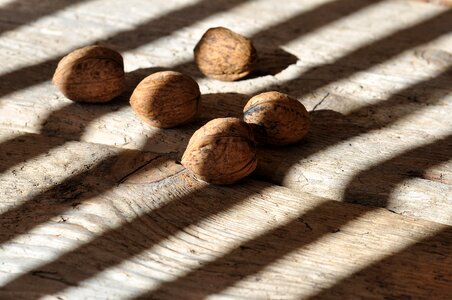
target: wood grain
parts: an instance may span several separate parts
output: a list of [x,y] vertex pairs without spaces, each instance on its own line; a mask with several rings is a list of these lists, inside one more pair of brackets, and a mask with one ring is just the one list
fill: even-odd
[[[3,185],[28,183],[27,177],[33,175],[35,181],[42,182],[48,168],[57,168],[54,172],[61,174],[68,165],[56,164],[62,155],[74,164],[86,165],[87,153],[103,153],[104,159],[58,184],[49,184],[47,188],[27,200],[27,209],[8,208],[2,215],[1,281],[3,285],[0,294],[2,299],[35,298],[45,295],[57,297],[82,297],[101,293],[113,298],[134,297],[176,298],[196,299],[210,295],[221,297],[286,298],[306,297],[327,291],[330,286],[352,274],[358,283],[353,289],[342,281],[337,290],[345,290],[344,294],[365,297],[369,295],[368,286],[379,285],[378,295],[396,297],[407,293],[423,298],[431,294],[440,298],[446,295],[452,279],[447,268],[448,252],[452,251],[450,226],[398,216],[385,210],[334,201],[256,181],[248,180],[231,187],[219,187],[198,182],[170,157],[154,156],[145,152],[115,149],[100,145],[73,142],[54,150],[53,154],[26,163],[21,173],[3,175]],[[427,281],[431,281],[425,288],[411,289]],[[412,276],[413,269],[420,269],[422,276]],[[32,166],[35,172],[26,174]]]
[[[125,6],[123,0],[101,1],[38,1],[0,0],[0,192],[0,299],[176,299],[309,299],[380,298],[393,299],[449,299],[452,283],[451,262],[452,244],[452,164],[451,160],[452,64],[452,12],[449,7],[419,1],[325,0],[305,1],[289,0],[275,8],[275,1],[132,0]],[[302,143],[288,147],[259,147],[257,171],[248,179],[226,188],[199,182],[177,162],[193,132],[212,118],[241,115],[244,104],[252,95],[273,89],[295,96],[309,109],[314,126]],[[126,93],[107,105],[76,104],[64,98],[49,81],[60,58],[72,49],[98,42],[120,51],[124,57],[128,84]],[[172,69],[194,76],[202,89],[201,114],[195,122],[176,129],[158,130],[139,121],[128,104],[130,94],[140,80],[153,72]],[[253,75],[231,84],[204,78],[194,65],[192,50],[207,27],[224,26],[251,38],[259,54],[258,70]]]
[[[142,149],[160,153],[182,153],[193,131],[213,117],[240,116],[243,105],[250,96],[263,90],[274,88],[300,97],[308,109],[316,109],[312,114],[314,125],[306,141],[298,146],[284,149],[262,149],[258,174],[261,179],[342,201],[344,190],[354,176],[382,161],[387,161],[425,143],[431,143],[448,135],[452,125],[449,116],[452,94],[450,88],[451,70],[449,10],[432,5],[400,2],[343,1],[323,2],[308,8],[291,3],[281,11],[281,21],[266,28],[264,24],[271,20],[265,15],[255,29],[245,17],[250,13],[247,2],[240,10],[234,10],[236,20],[251,31],[253,39],[265,55],[284,55],[275,50],[280,45],[298,57],[298,61],[275,76],[263,76],[234,83],[227,87],[213,80],[199,80],[204,95],[202,101],[203,113],[195,123],[177,130],[157,131],[138,120],[126,103],[131,92],[140,79],[166,65],[199,77],[192,63],[179,64],[165,60],[160,53],[175,53],[171,43],[146,52],[132,50],[124,53],[128,71],[129,92],[111,104],[104,106],[88,106],[69,103],[49,84],[45,83],[2,98],[1,103],[0,125],[7,129],[14,129],[132,149]],[[430,154],[428,150],[417,152],[407,158],[398,160],[396,165],[377,178],[377,186],[396,179],[404,185],[395,186],[388,204],[393,211],[450,224],[450,162],[446,144]],[[140,33],[151,23],[145,23],[134,31],[120,31],[109,40],[111,45],[127,50],[137,47],[142,42],[150,42],[171,31],[155,21],[150,22],[154,25],[155,33],[145,39]],[[35,71],[23,71],[23,77],[44,82],[56,63],[49,61],[36,65]],[[196,44],[196,33],[202,33],[203,25],[191,27],[180,37],[172,37],[187,49]],[[7,91],[23,85],[7,73],[1,91]],[[366,199],[358,190],[348,201],[374,205],[381,201]],[[162,24],[175,20],[174,31],[180,25],[178,16],[185,8],[181,8],[163,18]],[[389,18],[400,10],[405,12],[399,22],[381,25],[381,17]],[[430,158],[438,162],[425,171],[423,167]],[[139,40],[124,42],[127,32]],[[222,17],[224,22],[233,22],[227,11]],[[232,8],[237,3],[218,3],[212,10],[228,4]],[[411,205],[413,196],[422,209],[417,209]],[[350,44],[337,49],[342,40],[349,40]],[[261,1],[262,10],[270,5],[268,1]],[[7,69],[15,65],[13,60],[8,59]],[[156,61],[150,69],[145,61]],[[194,4],[185,10],[193,11],[198,6]],[[357,33],[356,28],[368,28],[362,33]],[[47,39],[45,31],[36,37]],[[28,48],[21,48],[25,55]],[[228,93],[235,90],[241,94]]]

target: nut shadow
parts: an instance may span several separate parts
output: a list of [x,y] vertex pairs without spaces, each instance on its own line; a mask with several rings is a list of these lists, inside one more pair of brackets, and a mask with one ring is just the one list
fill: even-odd
[[[20,234],[25,234],[39,225],[50,221],[66,211],[76,207],[86,201],[110,190],[137,171],[157,160],[162,163],[162,156],[157,154],[135,150],[122,150],[118,152],[111,151],[109,155],[101,160],[88,165],[84,165],[84,169],[79,173],[69,176],[60,183],[38,192],[32,198],[2,214],[0,220],[0,244],[6,243]],[[154,139],[150,138],[147,143],[152,143]],[[46,145],[49,139],[43,141]],[[169,160],[171,156],[164,156]]]
[[400,30],[386,37],[361,47],[330,63],[315,66],[306,71],[298,77],[292,80],[271,88],[270,89],[278,88],[297,97],[302,97],[313,92],[318,89],[332,83],[348,77],[359,72],[367,70],[390,59],[407,50],[427,43],[433,40],[451,32],[452,28],[452,8],[424,21],[411,27]]
[[199,118],[202,124],[212,119],[218,118],[231,117],[242,118],[243,113],[243,109],[246,103],[250,98],[248,95],[239,93],[213,93],[202,95],[201,104],[201,112]]
[[[259,281],[258,273],[268,266],[292,252],[312,244],[328,234],[340,234],[340,228],[352,221],[378,208],[369,206],[354,206],[330,200],[322,203],[290,222],[242,244],[214,261],[197,268],[182,276],[172,281],[164,282],[156,289],[140,296],[135,299],[147,299],[181,297],[185,299],[200,299],[220,292],[246,278]],[[368,287],[381,283],[377,290],[380,297],[398,297],[412,290],[414,283],[424,282],[432,284],[426,288],[416,288],[417,296],[429,298],[434,285],[436,296],[443,297],[448,294],[449,282],[437,278],[447,278],[448,270],[444,269],[443,261],[451,247],[452,231],[448,228],[426,240],[446,246],[436,248],[422,240],[398,254],[375,264],[357,273],[351,278],[341,281],[337,286],[324,292],[318,299],[323,299],[323,295],[336,295],[343,290],[347,290],[349,296],[364,297],[368,294]],[[392,166],[396,166],[402,161],[416,154],[418,158],[429,157],[431,151],[435,152],[451,149],[452,135],[448,137],[408,151],[397,156],[357,175],[351,182],[359,182],[362,175],[366,174],[375,181],[381,174],[381,170]],[[400,175],[393,184],[386,186],[386,191],[380,195],[379,201],[374,203],[381,207],[385,207],[389,200],[388,196],[395,185],[406,179]],[[451,159],[452,155],[451,151],[436,160],[430,160],[422,166],[424,171]],[[354,184],[350,184],[344,197],[346,198],[353,194]],[[426,270],[417,277],[412,274],[418,274],[417,270]],[[427,264],[416,255],[427,258]],[[387,224],[387,230],[391,231],[391,224]],[[437,249],[432,256],[432,249]],[[398,267],[394,274],[394,266]]]
[[[224,0],[212,2],[213,1],[204,0],[190,6],[179,9],[159,18],[143,23],[136,28],[119,33],[98,43],[123,51],[130,50],[151,42],[174,31],[189,25],[216,12],[228,10],[247,1],[245,0]],[[337,0],[319,6],[309,11],[300,13],[289,19],[255,34],[252,38],[257,45],[264,44],[269,40],[281,45],[321,27],[367,7],[382,0],[372,1]],[[59,56],[40,63],[12,71],[0,77],[0,97],[43,82],[50,79],[58,62],[63,57]],[[199,78],[200,74],[192,61],[186,65],[189,70],[186,74],[192,74]],[[172,24],[171,30],[165,27],[161,32],[149,31],[149,29],[159,28],[163,24]],[[173,22],[175,17],[180,22]]]
[[275,46],[272,48],[268,46],[255,45],[259,55],[257,60],[255,69],[247,76],[242,79],[243,80],[251,79],[255,78],[269,75],[274,76],[278,74],[286,69],[290,66],[296,64],[298,58],[294,55],[290,53],[279,47]]
[[[189,299],[198,299],[221,292],[243,279],[256,274],[272,263],[293,251],[317,241],[326,234],[339,232],[341,227],[378,207],[386,207],[393,189],[402,182],[412,177],[413,167],[416,168],[416,174],[428,174],[430,169],[451,159],[452,135],[431,143],[409,150],[358,174],[351,181],[344,196],[344,202],[363,203],[363,199],[373,194],[366,206],[353,206],[353,209],[347,205],[332,201],[324,203],[304,214],[297,220],[262,235],[246,243],[208,264],[198,268],[172,281],[162,283],[160,287],[136,298],[183,297]],[[386,100],[373,105],[369,105],[344,116],[333,111],[323,111],[313,112],[313,130],[304,142],[294,146],[276,156],[275,152],[281,149],[268,147],[260,152],[267,156],[273,150],[271,164],[265,169],[266,173],[255,175],[266,180],[277,163],[281,176],[285,175],[292,166],[302,159],[346,139],[388,126],[395,121],[412,113],[424,105],[433,105],[443,98],[444,94],[428,87],[445,84],[451,77],[450,68],[437,77],[423,81],[400,92]],[[412,257],[417,253],[419,247],[424,248],[425,242],[420,240],[419,244],[409,248],[382,263],[384,267],[379,273],[373,273],[375,266],[358,273],[367,279],[359,281],[359,290],[365,290],[369,283],[376,284],[381,280],[377,274],[391,274],[393,264],[397,263],[401,276],[387,277],[386,286],[392,287],[379,290],[380,295],[391,297],[410,289],[414,281],[411,270],[426,269],[419,260],[404,266],[405,256]],[[442,267],[443,251],[433,258],[435,264],[429,265],[431,274],[445,274]],[[447,295],[447,285],[436,280],[434,276],[427,276],[428,282],[438,284],[437,294]],[[431,240],[442,243],[451,238],[450,230],[434,235]],[[369,112],[391,112],[392,118],[374,119],[369,117]],[[339,285],[338,289],[348,288],[351,292],[355,281],[344,279],[344,285]],[[369,187],[375,188],[374,193],[361,194],[362,190]],[[392,183],[385,185],[383,190],[381,183],[387,183],[388,171],[391,175]],[[353,122],[360,123],[365,119],[369,120],[367,126],[358,126]],[[416,95],[421,89],[423,93],[414,100],[408,95]],[[423,296],[429,297],[429,289],[421,290]],[[332,290],[325,295],[335,295],[337,290]],[[366,185],[361,182],[362,177],[368,178]],[[313,141],[317,136],[318,142]]]
[[[159,152],[166,157],[175,161],[180,159],[193,132],[213,118],[224,116],[240,116],[242,104],[248,99],[246,95],[231,93],[224,94],[211,94],[203,95],[201,101],[202,112],[197,120],[181,128],[164,130],[152,129],[151,136],[141,150],[126,150],[106,158],[87,170],[69,177],[59,184],[46,190],[19,206],[0,215],[0,228],[4,231],[0,237],[0,244],[7,242],[16,236],[27,232],[39,225],[48,221],[70,208],[74,202],[82,202],[86,200],[105,193],[116,186],[118,180],[104,182],[104,175],[112,172],[108,168],[118,161],[125,163],[122,172],[133,172],[140,165],[146,165],[147,160],[152,160],[154,156],[159,156]],[[0,171],[17,172],[13,167],[19,165],[66,143],[71,140],[78,140],[90,122],[111,111],[113,107],[121,108],[126,102],[128,95],[124,95],[114,101],[114,105],[98,105],[73,103],[54,112],[44,123],[42,134],[26,134],[12,139],[1,144],[2,152],[0,156]],[[150,69],[141,69],[128,76],[131,87],[150,73],[160,70],[160,68],[152,68]],[[31,212],[41,217],[27,218],[23,216]],[[64,136],[66,139],[50,137],[43,134]],[[146,160],[139,159],[142,152],[144,157],[151,157]],[[93,181],[93,178],[98,178],[88,185],[83,184],[87,181]],[[143,151],[154,151],[152,155]],[[54,201],[50,199],[60,199]]]
[[[157,295],[175,292],[182,286],[189,284],[192,290],[196,286],[202,289],[201,292],[195,288],[194,295],[201,295],[218,292],[247,276],[254,274],[279,257],[283,256],[291,251],[306,245],[320,238],[328,232],[335,232],[342,225],[352,220],[361,214],[350,213],[342,218],[337,219],[337,204],[332,202],[324,207],[314,208],[312,213],[308,213],[302,217],[303,223],[301,227],[298,223],[291,223],[286,227],[279,228],[265,235],[260,239],[251,241],[240,249],[225,255],[225,259],[203,268],[198,274],[197,269],[185,277],[178,279],[172,283],[165,283],[158,290],[150,293]],[[384,111],[390,108],[408,106],[407,111],[395,110],[391,118],[387,118],[386,126],[416,110],[416,106],[412,106],[413,102],[412,98],[406,95],[415,94],[420,90],[424,91],[424,97],[416,98],[416,102],[420,105],[427,104],[435,104],[445,94],[437,93],[437,89],[429,89],[428,87],[444,84],[450,77],[450,70],[446,70],[436,78],[427,80],[405,90],[377,104],[368,106],[353,112],[349,116],[344,116],[332,111],[319,111],[313,112],[314,125],[315,131],[311,133],[315,136],[308,136],[306,141],[290,148],[289,153],[284,153],[284,159],[273,161],[280,164],[287,160],[289,163],[287,168],[301,159],[319,151],[324,148],[351,137],[382,128],[381,120],[372,120],[365,126],[357,126],[354,122],[360,122],[370,116],[369,111]],[[91,272],[81,270],[80,273],[68,274],[68,280],[66,277],[67,271],[61,271],[62,262],[58,260],[36,270],[52,270],[63,277],[63,281],[44,284],[30,290],[43,289],[47,293],[56,293],[66,288],[69,282],[71,286],[82,280],[92,277],[99,272],[117,264],[126,259],[147,249],[146,247],[160,241],[162,237],[156,240],[152,240],[144,247],[140,247],[142,241],[135,241],[140,245],[132,247],[137,249],[129,253],[116,254],[119,258],[97,264],[96,269]],[[286,247],[279,249],[276,246],[281,245],[281,234],[287,233],[291,236],[304,236],[307,227],[305,223],[323,213],[329,214],[332,209],[335,213],[333,223],[327,223],[325,227],[316,234],[301,241],[294,240]],[[229,110],[230,116],[240,116],[241,108],[248,98],[246,95],[236,94],[212,94],[203,99],[203,104],[215,108],[221,103],[225,105],[225,113]],[[41,198],[48,199],[62,194],[71,203],[78,203],[77,199],[87,199],[82,195],[76,193],[90,189],[86,185],[79,190],[70,187],[82,186],[78,178],[65,186],[64,183],[62,190],[57,189]],[[92,258],[94,262],[98,259],[97,242],[103,243],[112,240],[107,232],[105,241],[103,235],[95,240],[94,244],[90,243],[82,247],[82,253],[75,250],[63,256],[65,263],[76,257]],[[219,265],[231,265],[231,261],[235,263],[244,264],[243,271],[233,272],[233,278],[226,279],[217,277],[205,278],[206,274],[211,274],[217,270]],[[35,272],[30,272],[13,281],[6,286],[4,290],[13,290],[32,279],[36,279]],[[252,251],[253,257],[248,254],[239,254],[248,246],[255,250],[253,247],[261,247],[262,243],[275,244],[276,250],[272,248],[271,254]],[[212,188],[207,193],[212,201],[227,201],[222,198],[229,193],[222,192],[216,195],[217,188]],[[443,145],[437,149],[429,146],[423,150],[412,152],[425,155],[433,151],[440,152],[448,148]],[[263,257],[260,264],[247,267],[246,260],[251,260],[255,257]],[[202,210],[199,220],[222,210]],[[256,188],[251,193],[245,192],[240,195],[241,200],[235,199],[233,203],[237,203],[256,193]],[[46,217],[31,226],[21,226],[21,232],[26,232],[38,223],[51,219]],[[211,117],[215,117],[219,110],[212,112],[210,107],[204,121]],[[205,199],[205,188],[196,193],[195,198]],[[116,230],[122,236],[131,231],[132,227],[125,227],[124,232],[121,228]],[[187,215],[192,216],[189,223],[183,224],[193,224],[197,215],[194,211],[190,211]],[[69,205],[50,213],[54,216],[69,208]],[[88,194],[91,198],[104,192],[96,188],[94,194]],[[12,215],[8,219],[17,220],[17,216],[21,215],[23,211]],[[320,136],[321,143],[313,142],[312,137]],[[273,150],[280,152],[279,148],[273,149],[263,149],[262,152]],[[188,130],[194,130],[198,124],[192,124]],[[366,206],[363,211],[369,211],[375,208]],[[164,214],[165,216],[173,211],[174,206]],[[202,282],[210,283],[206,290]],[[437,163],[433,162],[428,166],[424,165],[420,167],[426,168]],[[442,162],[449,156],[440,156]],[[405,173],[399,180],[408,178]],[[100,171],[108,174],[108,168]],[[333,120],[333,125],[327,122],[325,120]],[[199,282],[195,280],[198,276],[202,279]],[[213,291],[211,285],[218,285]],[[73,191],[65,195],[64,191]],[[197,200],[189,199],[190,203]],[[309,227],[314,228],[310,221]],[[385,201],[379,203],[384,206]],[[171,231],[171,235],[178,231]],[[214,192],[216,196],[209,194]],[[183,227],[177,226],[178,230]],[[44,207],[41,212],[45,211]],[[143,218],[139,222],[143,222]]]
[[[208,17],[213,14],[230,9],[236,6],[244,3],[249,0],[218,0],[216,1],[202,0],[192,4],[170,12],[160,17],[144,22],[132,29],[123,31],[105,39],[95,42],[95,44],[101,44],[122,52],[135,49],[141,46],[152,42],[160,38],[168,35],[176,31]],[[34,85],[50,80],[56,67],[62,56],[58,56],[49,59],[43,62],[21,68],[10,72],[0,76],[0,97],[13,93]]]
[[[20,234],[27,233],[38,225],[51,221],[58,216],[69,210],[78,208],[86,202],[105,193],[125,181],[125,184],[137,184],[150,183],[149,178],[155,178],[156,162],[160,164],[173,162],[180,158],[182,153],[176,149],[184,149],[189,138],[197,128],[212,118],[224,116],[238,116],[241,112],[242,105],[247,99],[246,95],[228,93],[203,95],[202,102],[205,109],[196,123],[188,124],[187,128],[178,131],[178,136],[183,138],[179,143],[174,152],[169,155],[130,150],[123,150],[118,154],[109,156],[87,170],[68,178],[57,185],[42,192],[23,204],[1,215],[0,222],[1,233],[0,238],[0,244],[5,243]],[[105,241],[116,243],[120,235],[143,222],[143,218],[138,218],[120,230],[112,230],[95,240],[94,244],[89,243],[61,258],[69,263],[82,254],[97,266],[96,273],[91,268],[81,272],[71,270],[71,279],[54,280],[55,285],[46,285],[31,287],[26,290],[47,294],[55,293],[71,285],[91,277],[98,272],[115,265],[152,246],[155,241],[151,239],[146,239],[146,243],[134,248],[136,252],[123,252],[121,248],[110,256],[100,255],[106,259],[99,260],[98,244],[105,245]],[[190,212],[191,218],[181,217],[186,227],[192,222],[199,221],[210,215],[227,208],[242,200],[241,197],[231,201],[223,200],[219,202],[211,200],[219,197],[214,187],[207,187],[185,197],[180,201],[171,202],[161,210],[157,210],[154,214],[168,216],[173,215],[177,208],[197,201],[205,206],[208,198],[211,205],[218,209],[206,209]],[[60,265],[60,259],[53,263],[20,277],[1,288],[3,292],[13,291],[16,287],[16,283],[23,286],[30,278],[34,282],[41,275],[48,271],[41,271]],[[152,149],[163,140],[168,141],[168,137],[172,135],[174,130],[154,130],[153,135],[142,149]],[[131,87],[151,72],[161,69],[136,70],[135,75],[130,77]],[[35,138],[41,139],[44,150],[34,151],[35,156],[38,152],[42,153],[48,148],[61,145],[48,143],[48,138],[39,135]],[[219,115],[218,106],[224,106],[223,115]],[[174,234],[180,229],[182,225],[173,228]],[[52,133],[51,128],[47,127],[47,133]],[[47,120],[48,126],[52,124],[51,120]],[[167,179],[164,175],[159,181]],[[199,206],[194,206],[193,209],[199,209]],[[133,181],[131,177],[139,178]],[[64,277],[69,274],[59,274]],[[30,213],[34,217],[27,217]],[[123,99],[117,100],[122,103]]]
[[53,149],[63,145],[69,141],[79,141],[89,125],[100,118],[116,111],[127,105],[134,88],[142,79],[150,74],[161,70],[161,68],[152,68],[140,69],[126,74],[126,88],[123,94],[109,102],[100,104],[92,103],[82,103],[70,102],[66,105],[52,112],[46,117],[42,123],[39,134],[27,133],[13,138],[0,143],[0,147],[3,151],[0,154],[0,174],[22,163],[30,160]]
[[[21,282],[19,279],[18,281],[14,281],[16,285],[17,284],[20,284]],[[97,272],[95,270],[91,275],[91,276]],[[284,251],[280,252],[278,253],[284,253]],[[249,271],[247,272],[253,272],[251,271],[253,270]],[[279,246],[280,246],[280,244],[276,245]],[[309,238],[307,241],[309,242]],[[365,130],[362,131],[365,132]],[[225,284],[221,285],[224,286],[224,285]]]
[[[255,274],[271,263],[290,252],[318,240],[325,234],[333,232],[354,219],[376,208],[370,207],[351,208],[335,201],[329,201],[308,212],[295,221],[267,233],[245,244],[212,263],[191,272],[186,276],[177,279],[173,282],[163,283],[159,289],[143,296],[148,297],[177,293],[183,289],[185,295],[195,295],[194,298],[218,292],[246,277]],[[195,193],[182,198],[182,205],[177,198],[165,206],[165,210],[155,210],[156,215],[163,216],[175,227],[156,239],[152,238],[147,242],[127,239],[127,246],[135,250],[121,250],[113,256],[117,258],[100,259],[104,250],[96,250],[107,243],[123,239],[137,226],[149,222],[149,218],[139,219],[122,228],[107,232],[93,241],[63,256],[59,259],[35,270],[49,272],[63,278],[65,283],[45,284],[31,290],[46,294],[56,293],[68,287],[88,278],[131,257],[140,253],[161,240],[174,234],[186,226],[194,224],[207,217],[222,211],[259,192],[263,187],[256,188],[248,185],[247,180],[234,187],[203,187]],[[395,95],[386,101],[364,108],[346,117],[331,111],[314,112],[314,120],[320,116],[334,121],[336,126],[324,124],[323,132],[335,140],[315,146],[317,150],[311,150],[313,153],[344,139],[381,127],[381,121],[366,128],[360,127],[348,122],[354,117],[361,118],[366,110],[378,108],[384,110],[389,107],[406,105],[411,100]],[[202,100],[207,107],[218,107],[219,103],[225,104],[225,112],[229,112],[231,116],[240,116],[242,106],[248,99],[247,95],[235,94],[212,94]],[[96,269],[91,271],[77,270],[70,275],[67,268],[61,269],[62,265],[70,265],[78,257],[91,258],[86,261],[96,263]],[[302,144],[294,146],[294,153],[285,154],[286,159],[294,163],[304,157],[306,149],[313,141],[308,140]],[[433,151],[440,152],[448,147],[441,140],[438,147],[433,144],[414,151],[416,159]],[[5,285],[5,290],[13,290],[35,277],[32,271]],[[404,94],[419,88],[426,90],[425,87],[435,83],[435,79],[430,79],[406,90]],[[195,206],[197,210],[186,210],[193,201],[203,203],[209,198],[213,206],[201,207]],[[440,156],[440,161],[433,161],[428,165],[423,165],[424,168],[429,168],[451,157],[447,156]],[[213,114],[209,108],[204,120],[217,116],[218,110]],[[318,119],[319,126],[312,126],[318,130],[315,135],[323,133],[320,125],[325,119]],[[317,219],[323,215],[331,215],[327,222]],[[403,154],[401,158],[395,158],[390,164],[398,164],[399,159],[406,160]],[[432,104],[439,100],[432,96],[426,98]],[[176,211],[186,211],[183,216],[173,216]],[[391,123],[397,118],[402,118],[406,114],[400,114],[391,119]],[[233,271],[230,266],[238,264],[242,267]],[[218,273],[231,272],[227,278]],[[233,189],[238,198],[230,198]],[[263,251],[263,245],[274,245]],[[398,177],[401,181],[406,179],[406,175]],[[245,191],[237,193],[241,185]],[[344,211],[338,219],[337,211]],[[150,228],[161,228],[161,223]],[[440,75],[438,80],[442,82],[444,78]],[[259,258],[259,264],[252,263]],[[100,195],[102,191],[97,191],[95,195]],[[385,206],[384,200],[379,204]],[[339,135],[340,131],[347,134]],[[103,172],[109,172],[107,167]],[[179,209],[179,204],[185,207]],[[194,130],[196,125],[192,124]],[[152,210],[150,216],[154,215]]]
[[[284,182],[285,177],[289,170],[298,164],[308,161],[314,154],[352,138],[381,130],[408,116],[432,105],[437,105],[448,93],[448,84],[452,77],[452,66],[433,78],[427,79],[394,94],[387,99],[374,104],[364,106],[353,111],[346,115],[330,110],[321,110],[311,111],[312,126],[310,131],[302,142],[297,145],[285,147],[282,153],[278,147],[261,147],[258,157],[259,161],[256,177],[280,185]],[[443,148],[438,148],[422,160],[417,155],[415,151],[410,157],[400,162],[398,166],[386,170],[382,176],[370,177],[368,183],[372,186],[380,186],[384,187],[393,176],[409,179],[418,174],[423,174],[423,169],[428,160],[447,159],[450,155],[446,144]],[[386,204],[378,205],[366,191],[370,188],[364,184],[360,185],[355,184],[356,196],[359,190],[370,198],[367,203],[366,197],[355,197],[350,194],[347,201],[355,202],[360,204],[384,207]],[[310,184],[303,181],[300,185],[292,181],[291,187],[303,189],[303,184]],[[436,180],[433,175],[427,175],[425,179]],[[339,101],[333,97],[327,101]]]

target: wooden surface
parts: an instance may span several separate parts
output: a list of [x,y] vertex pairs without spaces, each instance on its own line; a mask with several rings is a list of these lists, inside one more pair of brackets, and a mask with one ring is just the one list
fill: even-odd
[[[118,1],[44,1],[1,0],[0,7],[0,213],[0,299],[198,299],[202,298],[295,299],[447,299],[452,292],[452,10],[446,6],[414,1],[289,0],[276,7],[274,1],[204,0]],[[313,119],[312,130],[302,143],[288,147],[259,147],[259,167],[249,179],[228,187],[211,186],[198,181],[177,163],[193,131],[213,117],[240,116],[244,103],[254,94],[273,89],[289,93],[306,105]],[[129,88],[125,95],[106,105],[74,104],[63,97],[49,81],[60,57],[71,50],[95,42],[120,50],[124,56]],[[128,97],[138,81],[147,75],[161,69],[176,69],[196,78],[203,92],[201,116],[193,123],[178,129],[158,130],[141,123],[128,106]],[[260,56],[259,70],[255,75],[237,82],[227,83],[203,78],[192,62],[192,49],[206,28],[222,25],[252,37]]]

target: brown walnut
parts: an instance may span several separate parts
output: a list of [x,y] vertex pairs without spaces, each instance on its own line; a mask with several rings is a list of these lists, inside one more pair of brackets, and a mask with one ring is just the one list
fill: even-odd
[[169,128],[189,122],[196,117],[198,111],[200,98],[200,92],[198,84],[190,77],[181,73],[172,71],[162,71],[150,75],[141,81],[135,89],[130,99],[130,103],[133,109],[139,117],[147,123],[155,127],[162,128]]
[[53,77],[53,82],[68,99],[79,102],[99,102],[97,103],[107,102],[118,96],[124,91],[125,85],[124,66],[121,54],[111,49],[100,46],[88,46],[76,50],[61,59],[57,67]]
[[212,78],[227,81],[233,81],[245,77],[252,71],[257,58],[256,50],[249,39],[224,27],[209,28],[204,34],[194,49],[195,61],[198,67],[203,74]]
[[210,121],[195,132],[191,138],[182,158],[182,165],[196,175],[196,177],[204,181],[217,184],[231,184],[245,177],[254,171],[257,165],[256,150],[253,134],[249,125],[237,118],[219,118]]
[[244,121],[254,126],[256,140],[260,143],[278,145],[284,145],[296,143],[304,137],[310,128],[310,121],[309,114],[303,104],[283,93],[273,91],[259,94],[251,98],[244,107]]

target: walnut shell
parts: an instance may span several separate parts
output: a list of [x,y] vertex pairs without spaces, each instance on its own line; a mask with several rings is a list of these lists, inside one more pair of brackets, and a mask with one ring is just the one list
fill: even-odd
[[245,177],[254,171],[257,165],[255,141],[251,129],[248,124],[237,118],[219,118],[210,121],[195,132],[191,138],[182,158],[182,165],[196,175],[196,177],[204,181],[217,184],[231,184]]
[[196,117],[198,111],[200,98],[200,92],[198,84],[190,77],[181,73],[172,71],[162,71],[150,75],[141,81],[135,89],[130,99],[130,103],[133,109],[138,116],[147,123],[155,127],[162,128],[169,128],[189,122]]
[[123,58],[118,52],[108,48],[100,46],[88,46],[76,50],[61,59],[57,67],[53,77],[53,82],[66,97],[74,101],[83,102],[98,102],[100,103],[107,102],[120,95],[125,90],[125,82]]
[[198,67],[203,74],[212,78],[227,81],[233,81],[245,77],[252,71],[257,58],[256,50],[249,39],[224,27],[209,28],[204,34],[194,49],[195,61]]
[[309,114],[303,104],[283,93],[273,91],[259,94],[251,98],[244,107],[244,121],[250,124],[256,125],[255,136],[257,141],[264,144],[283,145],[292,144],[301,140],[307,133],[310,127],[310,121]]

